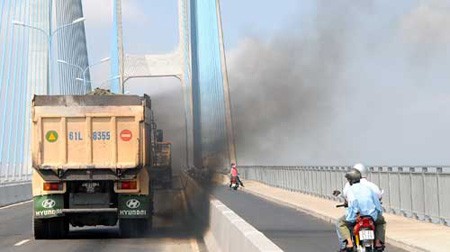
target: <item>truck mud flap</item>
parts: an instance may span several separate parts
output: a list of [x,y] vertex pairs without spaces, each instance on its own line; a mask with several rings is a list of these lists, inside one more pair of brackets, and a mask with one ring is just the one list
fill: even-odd
[[148,195],[119,195],[118,200],[118,208],[119,210],[118,217],[122,219],[148,218],[152,215],[153,207],[152,203]]
[[59,217],[64,216],[63,210],[64,206],[64,198],[62,194],[50,194],[52,195],[47,195],[37,196],[33,197],[34,205],[34,218],[37,219],[41,219]]

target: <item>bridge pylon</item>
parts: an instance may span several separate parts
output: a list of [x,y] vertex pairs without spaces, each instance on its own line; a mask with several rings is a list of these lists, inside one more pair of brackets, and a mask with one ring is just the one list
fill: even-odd
[[121,0],[115,0],[113,17],[112,68],[111,76],[121,76],[110,88],[117,93],[123,93],[125,83],[131,78],[154,77],[174,77],[180,80],[183,93],[185,110],[187,166],[206,167],[225,167],[236,160],[234,139],[231,114],[230,95],[227,74],[219,0],[178,0],[178,16],[179,38],[178,44],[172,53],[155,55],[131,55],[123,52],[123,40],[121,16]]

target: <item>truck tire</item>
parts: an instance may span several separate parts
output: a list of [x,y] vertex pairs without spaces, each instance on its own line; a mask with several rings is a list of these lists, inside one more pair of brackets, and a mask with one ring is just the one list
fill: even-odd
[[49,228],[49,238],[52,239],[60,239],[65,237],[66,236],[68,227],[65,227],[68,225],[68,221],[67,223],[64,218],[53,218],[55,219],[50,219]]
[[164,177],[163,188],[166,189],[171,189],[172,187],[172,174],[170,169],[168,169],[168,170],[164,172]]
[[147,221],[146,232],[151,232],[153,227],[153,212],[152,215],[149,217]]
[[64,238],[67,234],[69,228],[69,224],[68,221],[63,218],[54,218],[52,219],[34,219],[34,233],[35,239],[59,239]]
[[172,187],[172,182],[171,181],[167,181],[163,183],[163,188],[166,189],[171,189]]
[[33,222],[34,232],[34,236],[36,240],[43,239],[47,239],[48,237],[48,231],[47,220],[43,219],[34,219]]
[[145,236],[150,226],[151,229],[151,220],[152,218],[148,219],[150,220],[144,219],[122,219],[119,221],[119,225],[120,233],[123,238],[132,238],[141,237]]

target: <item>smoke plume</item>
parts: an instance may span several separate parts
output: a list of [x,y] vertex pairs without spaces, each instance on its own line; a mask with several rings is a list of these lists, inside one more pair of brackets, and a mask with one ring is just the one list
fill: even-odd
[[172,78],[144,78],[138,79],[130,80],[126,87],[131,94],[143,95],[144,93],[150,96],[152,101],[152,108],[158,129],[162,129],[164,133],[164,140],[172,143],[172,166],[174,170],[186,169],[186,138],[185,131],[186,133],[185,122],[184,105],[181,86],[179,80]]
[[317,0],[316,12],[307,17],[295,18],[295,23],[286,26],[286,30],[266,41],[256,37],[247,38],[228,54],[228,62],[238,157],[241,164],[315,165],[321,164],[337,165],[358,162],[395,165],[418,164],[445,164],[450,162],[446,146],[450,139],[450,108],[450,72],[448,68],[450,61],[450,4],[443,0],[425,1],[353,1],[347,0],[333,1]]

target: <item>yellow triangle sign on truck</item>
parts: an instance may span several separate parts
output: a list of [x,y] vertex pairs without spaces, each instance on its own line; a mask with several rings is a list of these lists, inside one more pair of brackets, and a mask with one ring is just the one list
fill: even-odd
[[47,141],[52,143],[57,141],[58,139],[58,133],[56,131],[52,130],[51,130],[47,132],[46,135],[46,139]]

